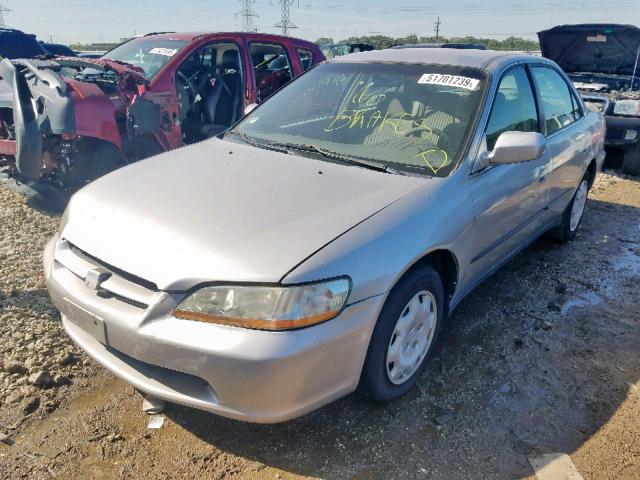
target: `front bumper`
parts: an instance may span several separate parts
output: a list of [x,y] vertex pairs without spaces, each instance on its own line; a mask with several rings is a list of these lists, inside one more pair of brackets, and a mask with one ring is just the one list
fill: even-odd
[[294,331],[270,332],[244,329],[175,319],[170,314],[185,294],[154,292],[149,295],[147,308],[115,296],[106,299],[86,286],[80,275],[71,271],[58,261],[62,253],[55,236],[46,247],[44,261],[46,282],[53,302],[61,312],[65,329],[73,340],[99,363],[141,391],[165,400],[213,412],[228,417],[251,422],[270,423],[294,418],[354,391],[357,385],[373,327],[383,301],[383,296],[374,297],[346,308],[337,318],[319,325]]

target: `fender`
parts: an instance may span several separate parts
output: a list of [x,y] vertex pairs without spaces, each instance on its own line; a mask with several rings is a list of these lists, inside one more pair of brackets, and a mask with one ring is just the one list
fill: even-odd
[[73,102],[76,120],[76,129],[75,134],[79,136],[96,138],[113,144],[122,150],[122,139],[117,127],[115,116],[116,114],[116,109],[111,99],[106,95],[102,91],[97,85],[79,81],[72,79],[67,79],[67,84],[71,90],[70,95]]

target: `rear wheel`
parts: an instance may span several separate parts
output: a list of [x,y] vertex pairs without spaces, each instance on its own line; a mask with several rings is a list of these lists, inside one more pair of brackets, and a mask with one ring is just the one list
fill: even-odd
[[571,202],[563,214],[561,224],[549,232],[551,237],[561,242],[566,242],[572,240],[576,235],[579,226],[582,220],[586,205],[589,187],[589,177],[587,172],[581,181],[577,189]]
[[640,176],[640,144],[637,144],[624,150],[623,165],[622,169],[624,173],[632,175]]
[[442,282],[436,271],[431,266],[409,273],[390,293],[380,314],[372,336],[358,387],[359,392],[376,401],[388,401],[396,399],[414,387],[423,371],[432,352],[443,321],[443,310],[444,292]]

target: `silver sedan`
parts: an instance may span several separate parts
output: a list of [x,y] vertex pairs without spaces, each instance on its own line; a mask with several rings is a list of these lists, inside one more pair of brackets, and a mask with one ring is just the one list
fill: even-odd
[[391,401],[415,387],[450,313],[471,290],[545,231],[562,242],[573,238],[580,224],[588,191],[603,161],[604,122],[600,115],[588,111],[563,72],[550,60],[488,51],[410,48],[359,53],[326,62],[311,70],[264,102],[223,136],[125,167],[95,182],[74,195],[62,219],[60,231],[45,248],[44,263],[48,288],[70,337],[100,363],[147,395],[247,421],[275,422],[293,418],[356,390],[375,401]]

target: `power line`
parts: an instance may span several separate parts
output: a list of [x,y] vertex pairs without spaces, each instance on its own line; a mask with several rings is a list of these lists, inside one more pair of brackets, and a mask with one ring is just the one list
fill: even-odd
[[254,21],[258,16],[253,9],[253,5],[255,4],[255,0],[239,0],[241,6],[241,10],[236,14],[242,17],[243,30],[249,32],[257,32],[257,27]]
[[0,3],[0,27],[5,27],[7,26],[5,22],[4,14],[7,13],[11,12],[12,10],[5,7]]
[[276,24],[276,27],[281,28],[282,34],[284,36],[288,35],[290,29],[299,28],[293,24],[290,20],[290,8],[293,4],[297,2],[299,7],[299,0],[277,0],[281,8],[281,20],[279,24]]
[[435,35],[436,41],[439,37],[440,26],[441,24],[440,19],[438,15],[437,20],[435,23],[434,32],[435,30]]

